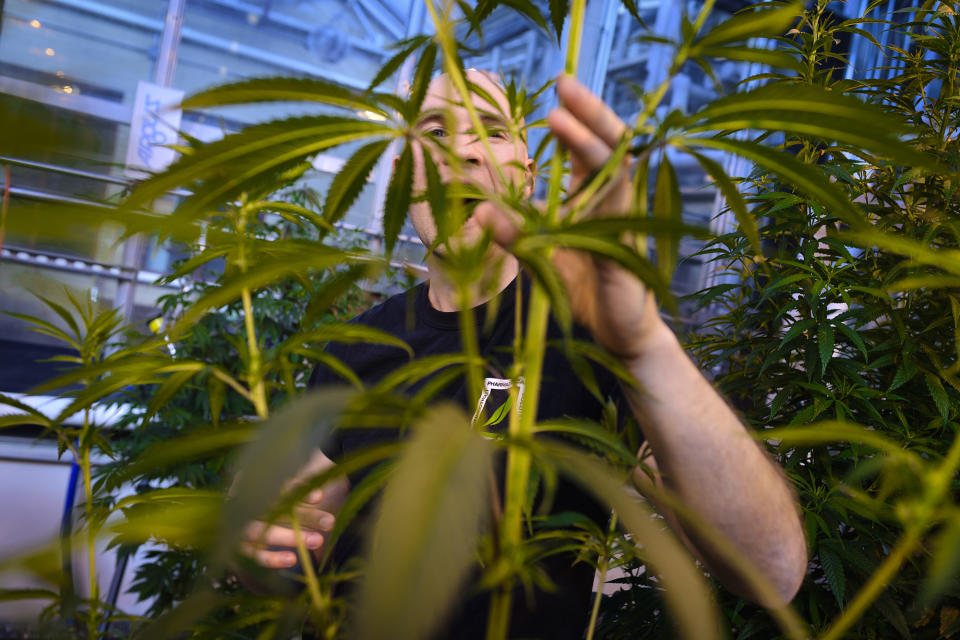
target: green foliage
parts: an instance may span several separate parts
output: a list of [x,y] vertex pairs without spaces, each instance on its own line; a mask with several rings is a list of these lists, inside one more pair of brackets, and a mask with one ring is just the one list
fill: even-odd
[[[834,36],[867,37],[857,21],[831,22],[824,2],[806,10],[795,4],[766,3],[707,28],[712,2],[683,24],[674,48],[666,79],[638,102],[638,114],[604,166],[564,192],[565,153],[550,159],[548,198],[541,209],[525,201],[523,185],[503,181],[503,190],[466,189],[455,153],[416,127],[433,68],[444,68],[482,145],[489,149],[490,133],[474,107],[450,8],[427,2],[436,35],[405,40],[364,93],[306,79],[258,79],[213,89],[185,100],[187,107],[298,100],[318,103],[330,112],[259,124],[210,144],[193,144],[172,167],[134,187],[120,214],[139,213],[125,229],[183,241],[189,255],[166,280],[182,288],[163,300],[163,329],[118,346],[119,317],[71,299],[72,308],[45,301],[67,328],[32,320],[37,329],[75,347],[74,367],[44,387],[79,384],[66,411],[52,420],[6,397],[0,400],[27,413],[0,425],[39,423],[84,462],[86,543],[91,548],[101,528],[128,553],[148,541],[158,545],[136,575],[135,592],[155,600],[138,637],[209,636],[290,637],[305,628],[322,637],[425,637],[454,604],[475,557],[485,561],[481,587],[492,591],[488,638],[507,637],[515,587],[535,584],[539,559],[559,549],[578,549],[579,559],[607,567],[625,552],[635,593],[612,598],[590,630],[604,637],[720,637],[723,617],[739,637],[808,636],[802,620],[823,637],[873,637],[888,624],[904,636],[931,637],[956,594],[958,518],[954,480],[960,456],[957,438],[960,302],[950,291],[958,280],[956,215],[958,22],[954,11],[916,11],[900,28],[913,37],[909,50],[888,49],[899,69],[890,81],[840,80]],[[569,339],[573,311],[551,257],[559,246],[625,266],[671,305],[668,288],[682,235],[706,233],[684,225],[675,161],[684,154],[701,164],[725,196],[741,228],[712,240],[706,250],[733,280],[699,293],[700,302],[719,310],[691,344],[749,424],[779,442],[781,460],[799,492],[814,562],[795,614],[716,597],[678,540],[621,490],[640,437],[634,425],[535,422],[550,312],[568,332],[563,347],[591,390],[588,357],[633,383],[612,355]],[[463,298],[485,269],[486,238],[475,248],[449,242],[475,194],[515,213],[521,227],[512,249],[535,280],[513,367],[526,381],[524,412],[512,398],[502,439],[483,439],[456,410],[425,408],[442,384],[465,373],[471,395],[478,395],[484,364],[476,344],[476,318],[466,306],[460,314],[464,352],[412,361],[365,390],[356,375],[322,348],[329,341],[404,344],[380,332],[341,322],[367,301],[355,285],[384,273],[384,257],[354,244],[336,227],[393,140],[402,143],[384,205],[384,245],[389,258],[411,203],[423,198],[445,213],[437,245]],[[312,488],[372,464],[381,465],[356,490],[339,516],[333,538],[384,487],[369,555],[359,566],[360,611],[348,625],[336,585],[359,576],[313,563],[302,540],[296,506]],[[657,110],[687,62],[708,70],[716,58],[776,64],[767,85],[721,97],[691,114]],[[289,521],[298,536],[302,575],[286,582],[244,565],[237,552],[244,524],[255,518]],[[566,39],[566,72],[576,73],[586,2],[550,2],[547,16],[531,1],[460,3],[470,33],[501,5]],[[574,517],[546,519],[534,508],[538,486],[549,493],[562,473],[613,509],[632,542]],[[412,438],[356,453],[332,467],[289,483],[331,428],[362,428],[370,424],[411,429]],[[53,611],[91,639],[105,617],[90,553],[90,601],[77,604],[68,582],[60,592],[10,592],[5,598],[56,597]],[[340,145],[356,145],[322,203],[290,189],[315,153]],[[620,218],[590,216],[630,165],[637,202]],[[343,375],[356,389],[301,394],[316,361]],[[113,442],[87,418],[96,402],[130,406]],[[415,146],[441,156],[453,175],[445,185],[432,158],[426,164],[427,193],[413,193]],[[409,97],[375,92],[412,54],[418,56]],[[225,574],[232,565],[272,585],[279,595],[254,599]],[[708,153],[719,149],[753,162],[754,172],[738,184]],[[715,544],[769,603],[772,587],[720,539]],[[505,90],[512,119],[529,114],[538,96],[510,83]],[[169,217],[139,214],[175,187],[190,191]],[[493,452],[506,457],[505,485],[497,503],[487,483]],[[94,449],[116,457],[93,482],[89,455]],[[643,242],[624,243],[629,234],[657,240],[657,259],[650,261]],[[578,447],[537,435],[545,433],[570,435]],[[413,399],[403,394],[410,385],[432,378]],[[752,41],[765,36],[780,44],[774,52]],[[67,417],[82,413],[83,428],[64,426]],[[701,534],[698,517],[673,504]]]
[[[715,381],[753,427],[779,444],[779,454],[798,491],[812,556],[810,576],[793,604],[823,637],[875,638],[881,629],[894,629],[902,637],[944,637],[958,602],[955,555],[956,467],[950,447],[956,448],[960,395],[957,372],[957,321],[950,274],[956,273],[958,207],[955,195],[958,166],[956,82],[958,23],[948,4],[936,11],[915,11],[890,25],[894,33],[910,36],[909,49],[887,47],[885,67],[898,69],[883,80],[849,81],[838,72],[848,63],[831,49],[840,33],[871,39],[860,27],[866,20],[835,21],[822,3],[806,11],[793,38],[781,38],[780,45],[801,63],[797,75],[777,74],[764,93],[790,95],[816,109],[806,92],[827,89],[832,95],[828,118],[809,120],[816,127],[788,127],[782,146],[808,164],[807,171],[835,177],[832,189],[864,210],[863,223],[852,224],[849,204],[841,211],[822,196],[814,200],[758,169],[741,185],[755,221],[713,241],[705,251],[725,272],[721,282],[695,296],[718,311],[689,342],[705,368],[720,371]],[[850,134],[879,137],[892,129],[843,123],[842,102],[856,109],[860,99],[875,104],[873,119],[896,121],[911,150],[855,151]],[[725,609],[738,637],[774,637],[769,619],[752,606],[730,601]],[[816,131],[818,127],[844,128],[846,135]],[[846,422],[865,425],[870,431],[853,431]],[[886,570],[889,583],[879,585],[875,579]],[[762,251],[757,251],[754,226],[758,226]],[[840,422],[807,425],[826,418]]]

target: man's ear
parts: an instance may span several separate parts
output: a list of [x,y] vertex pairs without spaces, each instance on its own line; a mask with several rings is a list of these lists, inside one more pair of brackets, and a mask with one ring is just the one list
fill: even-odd
[[532,197],[534,191],[536,178],[536,173],[537,167],[533,159],[528,157],[524,162],[526,179],[526,184],[524,192],[525,197],[528,199]]

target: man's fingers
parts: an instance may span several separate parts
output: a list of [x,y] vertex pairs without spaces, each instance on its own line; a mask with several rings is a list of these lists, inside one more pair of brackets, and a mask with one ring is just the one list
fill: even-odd
[[510,247],[516,240],[520,232],[519,227],[510,215],[500,209],[492,203],[484,202],[476,206],[473,216],[478,225],[490,231],[494,242],[506,248]]
[[547,120],[551,130],[560,142],[569,149],[572,155],[577,158],[590,170],[603,166],[609,158],[612,152],[611,146],[595,134],[580,121],[564,108],[558,108],[549,113]]
[[297,554],[293,551],[276,551],[258,548],[245,543],[241,545],[241,551],[247,556],[254,560],[258,564],[266,568],[278,569],[289,568],[293,567],[297,561]]
[[329,532],[334,528],[335,520],[335,516],[329,512],[321,510],[313,506],[296,506],[295,511],[303,528],[315,531]]
[[[247,544],[258,546],[269,546],[297,548],[296,534],[291,528],[280,525],[266,525],[262,522],[256,521],[246,526],[244,538]],[[305,544],[308,549],[316,549],[323,545],[323,536],[315,531],[307,530],[300,530]]]
[[564,74],[557,78],[557,91],[561,102],[566,109],[609,147],[615,147],[626,130],[626,126],[611,108],[585,86],[572,77]]

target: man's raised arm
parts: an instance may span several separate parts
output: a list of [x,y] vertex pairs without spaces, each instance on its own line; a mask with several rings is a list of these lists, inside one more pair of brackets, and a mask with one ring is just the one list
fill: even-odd
[[[661,320],[653,296],[633,275],[616,265],[573,250],[557,249],[554,262],[565,282],[577,322],[589,328],[596,340],[618,357],[631,371],[643,390],[627,389],[630,406],[641,425],[664,482],[708,527],[724,537],[760,570],[786,602],[798,591],[807,567],[806,546],[794,496],[782,472],[747,431],[745,427],[685,353],[671,329]],[[627,128],[607,105],[574,79],[562,75],[556,84],[562,106],[547,116],[552,133],[571,151],[572,191],[608,160]],[[716,577],[734,592],[756,599],[760,597],[743,583],[708,538],[685,527],[685,532]],[[509,248],[519,232],[512,218],[488,202],[477,209],[478,222],[490,229],[496,242]],[[631,210],[632,191],[626,164],[602,202],[590,214],[598,216],[618,215]]]

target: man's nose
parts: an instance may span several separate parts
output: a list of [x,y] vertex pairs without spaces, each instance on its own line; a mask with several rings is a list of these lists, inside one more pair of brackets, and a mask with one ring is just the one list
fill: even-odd
[[461,161],[470,165],[480,165],[483,159],[482,148],[482,144],[478,136],[471,134],[460,134],[456,136],[454,151]]

